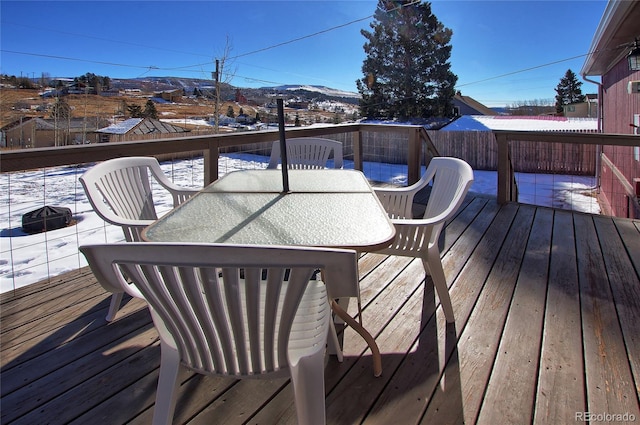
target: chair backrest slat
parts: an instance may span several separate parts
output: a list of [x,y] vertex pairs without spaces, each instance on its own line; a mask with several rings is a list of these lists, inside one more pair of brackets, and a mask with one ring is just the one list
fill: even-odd
[[[105,287],[121,286],[132,295],[144,298],[148,303],[162,339],[176,347],[184,364],[198,372],[237,376],[261,375],[288,368],[288,346],[295,317],[310,280],[318,269],[332,270],[330,277],[357,278],[357,256],[355,251],[312,248],[182,244],[176,250],[176,244],[144,243],[117,244],[85,246],[81,247],[99,282],[106,281]],[[135,285],[128,284],[126,278],[130,279]]]
[[100,179],[96,180],[96,185],[99,191],[103,194],[105,202],[119,217],[132,220],[153,220],[157,219],[153,202],[153,195],[149,179],[148,172],[146,167],[133,167],[114,170],[111,173],[103,175]]
[[[287,148],[288,169],[322,169],[326,168],[329,158],[333,155],[334,168],[338,169],[343,167],[343,148],[342,143],[331,139],[308,137],[292,138],[286,140]],[[280,160],[280,141],[275,141],[272,146],[270,160],[267,168],[272,169],[276,169]]]
[[163,188],[171,194],[174,208],[197,192],[197,190],[182,188],[170,182],[163,172],[157,160],[152,157],[125,157],[108,160],[94,166],[82,175],[79,179],[95,212],[107,222],[121,227],[127,241],[142,241],[141,232],[143,228],[158,218],[154,198],[154,190]]

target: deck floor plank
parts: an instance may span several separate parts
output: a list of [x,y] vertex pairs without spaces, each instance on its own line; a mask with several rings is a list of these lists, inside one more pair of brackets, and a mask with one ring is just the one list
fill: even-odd
[[549,425],[572,422],[575,418],[575,413],[586,411],[583,352],[582,347],[579,289],[574,229],[571,213],[556,211],[554,215],[553,232],[549,270],[549,279],[546,291],[546,307],[538,376],[535,410],[533,423]]
[[[640,324],[640,280],[626,251],[622,240],[618,238],[615,225],[610,218],[594,217],[594,221],[601,243],[601,247],[618,317],[626,345],[629,360],[637,393],[640,393],[640,338],[638,324]],[[640,240],[640,234],[637,239]]]
[[[339,386],[332,389],[327,398],[327,422],[347,421],[343,423],[359,423],[383,390],[420,333],[420,325],[423,319],[423,283],[419,277],[425,275],[421,261],[415,260],[392,282],[393,288],[384,292],[383,297],[376,301],[376,309],[372,311],[378,320],[374,321],[365,320],[365,327],[371,330],[382,354],[383,376],[372,380],[372,363],[368,351],[349,371],[339,383]],[[428,308],[431,312],[436,309],[432,290],[431,301]],[[348,328],[347,333],[354,332]],[[369,306],[364,315],[369,312]],[[396,320],[401,316],[401,321]]]
[[636,274],[640,274],[640,220],[634,222],[627,220],[614,220],[615,227],[619,233],[624,245],[626,251],[635,269]]
[[[438,328],[436,318],[424,316],[431,310],[424,307],[434,296],[433,285],[430,279],[423,289],[423,300],[421,320],[422,331],[419,337],[379,398],[365,423],[381,424],[390,423],[402,418],[409,422],[415,422],[420,419],[441,375],[440,370],[450,352],[439,346],[438,341],[443,341],[446,330],[452,331],[447,336],[449,341],[455,338],[455,327],[447,327],[444,323],[444,319],[440,317]],[[471,253],[492,221],[498,208],[487,208],[486,200],[480,200],[471,203],[450,225],[455,226],[456,222],[468,223],[457,228],[447,228],[445,233],[448,240],[457,240],[465,234],[465,245],[444,246],[443,264],[448,282],[452,282],[466,263]],[[467,224],[476,217],[480,217],[473,227]],[[495,207],[495,202],[490,205]]]
[[[482,308],[480,298],[485,297],[487,282],[491,275],[493,265],[496,261],[507,236],[508,231],[517,213],[517,206],[509,205],[497,212],[486,231],[480,232],[471,230],[472,235],[483,235],[450,290],[455,313],[457,336],[457,344],[451,347],[451,353],[446,353],[444,358],[451,358],[444,368],[444,376],[447,376],[446,391],[436,391],[429,401],[425,415],[420,423],[462,423],[471,420],[466,409],[466,398],[469,394],[471,383],[465,390],[466,377],[473,381],[476,366],[485,361],[489,350],[485,348],[485,342],[481,336],[476,337],[473,331],[466,330],[470,325],[473,329],[475,321],[483,322],[483,312],[478,313]],[[487,327],[491,328],[490,322]]]
[[[364,325],[375,337],[382,353],[383,376],[373,377],[370,350],[360,336],[348,327],[340,332],[346,357],[342,364],[330,355],[325,368],[327,423],[333,425],[407,423],[458,424],[528,423],[543,424],[574,423],[580,412],[636,415],[640,419],[640,361],[637,325],[640,320],[640,222],[517,204],[497,205],[493,199],[470,196],[444,230],[440,245],[457,322],[447,325],[430,277],[425,280],[421,260],[366,253],[359,260]],[[126,298],[114,322],[104,322],[110,298],[86,269],[0,295],[1,385],[0,411],[2,424],[84,424],[88,423],[147,424],[152,419],[160,357],[158,339],[143,301]],[[293,424],[297,421],[290,380],[241,380],[199,375],[183,369],[174,424]],[[347,311],[356,315],[358,305],[351,301]]]
[[538,366],[543,329],[545,298],[549,256],[551,241],[551,226],[554,213],[550,210],[538,209],[534,219],[511,304],[495,362],[483,401],[483,405],[478,422],[489,424],[495,423],[512,424],[530,423],[532,419]]
[[139,310],[135,314],[141,316],[141,320],[124,320],[117,325],[103,327],[101,332],[91,332],[77,336],[74,344],[63,344],[52,350],[47,350],[43,354],[25,361],[20,358],[16,359],[15,366],[11,367],[5,367],[2,372],[4,381],[2,385],[2,396],[26,385],[35,385],[35,382],[49,374],[53,374],[70,363],[77,362],[81,365],[89,359],[87,357],[99,350],[103,350],[120,340],[128,340],[133,337],[135,333],[143,332],[153,326],[147,310]]
[[583,324],[583,341],[585,360],[585,369],[587,389],[587,410],[596,414],[622,414],[626,413],[637,414],[638,410],[637,397],[632,397],[635,388],[623,339],[600,245],[589,242],[597,239],[593,217],[582,214],[575,214],[576,240]]
[[488,380],[492,371],[511,302],[534,215],[534,211],[529,208],[519,208],[496,259],[501,267],[493,267],[458,344],[464,412],[464,422],[475,423],[478,418],[486,390]]

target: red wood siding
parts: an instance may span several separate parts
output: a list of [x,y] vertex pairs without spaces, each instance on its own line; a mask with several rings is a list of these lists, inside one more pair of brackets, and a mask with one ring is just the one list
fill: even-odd
[[[603,109],[603,132],[608,133],[634,134],[634,114],[640,114],[640,93],[628,93],[628,82],[634,80],[640,80],[640,71],[630,72],[626,59],[622,60],[602,77],[603,89],[602,103]],[[603,161],[601,184],[602,194],[611,208],[611,214],[622,217],[638,217],[638,207],[633,205],[633,200],[614,171],[622,174],[629,185],[633,186],[633,178],[640,178],[640,162],[638,156],[633,147],[615,147],[609,146],[603,148],[603,155],[614,164],[615,170]],[[640,146],[640,135],[638,142]]]
[[634,134],[634,129],[631,125],[633,121],[634,114],[640,114],[640,93],[628,94],[628,82],[632,80],[640,80],[640,71],[632,72],[628,70],[628,65],[625,58],[604,75],[602,79],[604,93],[603,94],[603,132],[609,133]]

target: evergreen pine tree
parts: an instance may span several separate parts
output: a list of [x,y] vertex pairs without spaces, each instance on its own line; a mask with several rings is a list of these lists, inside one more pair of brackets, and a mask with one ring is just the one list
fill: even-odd
[[235,113],[232,106],[230,105],[229,104],[227,111],[227,116],[233,118],[235,117]]
[[362,70],[364,77],[356,82],[359,92],[362,96],[360,103],[362,115],[371,118],[403,119],[425,117],[438,117],[451,116],[453,112],[452,102],[457,76],[450,71],[451,40],[452,31],[444,26],[432,13],[430,3],[417,3],[407,0],[397,1],[379,0],[370,31],[362,30],[362,35],[368,40],[363,47],[367,56],[363,63]]
[[145,106],[144,110],[142,113],[143,117],[158,119],[158,114],[157,110],[153,101],[149,99],[146,103]]
[[132,118],[142,118],[143,116],[143,111],[140,105],[134,104],[130,105],[126,106],[128,114]]
[[563,106],[575,103],[583,102],[586,96],[582,94],[581,88],[582,82],[578,81],[575,73],[569,69],[568,69],[564,76],[560,81],[558,85],[555,89],[556,93],[556,112],[561,115],[564,111]]

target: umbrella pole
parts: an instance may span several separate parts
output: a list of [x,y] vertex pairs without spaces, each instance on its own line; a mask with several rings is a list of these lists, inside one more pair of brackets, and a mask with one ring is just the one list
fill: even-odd
[[288,193],[289,191],[288,166],[288,162],[286,144],[285,129],[284,118],[283,99],[277,99],[277,107],[279,127],[280,147],[280,152],[282,167],[283,193]]

